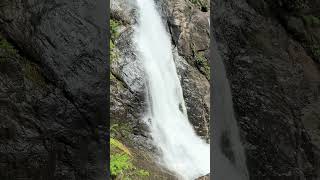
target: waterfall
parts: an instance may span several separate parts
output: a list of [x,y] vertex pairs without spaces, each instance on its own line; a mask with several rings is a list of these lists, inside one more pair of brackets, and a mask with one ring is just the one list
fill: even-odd
[[239,131],[237,122],[234,116],[234,113],[231,92],[225,69],[224,64],[221,57],[218,52],[216,43],[214,37],[211,37],[212,41],[211,46],[212,66],[215,67],[211,72],[213,75],[213,82],[214,86],[213,93],[211,96],[213,104],[213,139],[214,143],[212,153],[213,151],[213,178],[220,180],[248,180],[249,178],[246,163],[246,159],[243,146],[242,146],[239,135]]
[[152,0],[137,0],[138,9],[138,23],[135,28],[134,40],[145,70],[150,113],[147,115],[150,131],[155,145],[161,152],[161,163],[168,169],[174,172],[182,179],[192,180],[200,176],[210,173],[210,145],[197,136],[193,128],[188,119],[182,90],[179,79],[177,74],[172,52],[170,38],[163,24],[160,16],[156,9],[155,4]]

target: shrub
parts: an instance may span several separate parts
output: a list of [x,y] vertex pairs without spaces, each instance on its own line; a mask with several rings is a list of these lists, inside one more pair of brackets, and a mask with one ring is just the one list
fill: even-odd
[[118,27],[119,29],[120,24],[119,22],[113,19],[110,19],[110,34],[111,32],[110,41],[110,58],[111,62],[116,59],[118,58],[118,54],[116,50],[115,41],[119,36]]
[[320,18],[312,15],[304,15],[306,16],[302,16],[304,23],[308,26],[320,26]]
[[320,46],[312,46],[311,49],[312,52],[316,58],[320,58]]
[[130,151],[126,146],[116,139],[112,138],[110,138],[110,147],[111,151],[110,162],[110,169],[111,179],[115,179],[120,178],[126,180],[130,180],[131,178],[136,179],[136,177],[146,177],[150,175],[150,174],[147,170],[137,168],[133,163],[133,157]]
[[0,49],[5,51],[7,53],[11,55],[16,54],[17,52],[15,48],[3,37],[0,35]]
[[139,175],[137,176],[143,177],[150,176],[150,173],[148,171],[141,169],[142,170],[138,170],[137,174]]
[[208,78],[206,79],[210,79],[210,67],[208,61],[204,56],[203,54],[199,53],[195,52],[197,53],[194,53],[195,63],[196,67]]
[[133,169],[133,164],[131,163],[130,158],[127,154],[123,153],[116,153],[118,154],[111,155],[110,163],[110,167],[111,175],[116,177],[117,176],[124,173],[124,171],[128,170]]
[[113,19],[110,19],[110,27],[111,33],[110,31],[111,35],[111,40],[114,41],[115,41],[115,39],[119,37],[119,34],[118,29],[120,25],[121,24],[117,21]]

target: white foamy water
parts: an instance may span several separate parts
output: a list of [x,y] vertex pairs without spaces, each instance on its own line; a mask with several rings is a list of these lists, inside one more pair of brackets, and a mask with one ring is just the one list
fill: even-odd
[[170,38],[163,24],[160,16],[155,7],[153,0],[137,0],[138,10],[138,24],[135,28],[135,35],[134,39],[143,64],[146,76],[147,91],[149,102],[149,106],[150,114],[148,114],[146,119],[150,119],[149,125],[154,144],[158,147],[161,152],[161,162],[165,167],[174,172],[183,179],[192,180],[200,176],[210,173],[210,145],[197,136],[193,128],[188,119],[182,90],[180,82],[178,78],[171,48],[171,43]]

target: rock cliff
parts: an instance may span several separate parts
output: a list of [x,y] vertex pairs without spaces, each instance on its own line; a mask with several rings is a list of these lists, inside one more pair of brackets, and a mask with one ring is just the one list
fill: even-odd
[[[251,179],[275,180],[280,179],[315,180],[320,178],[320,96],[320,3],[316,0],[214,0],[210,2],[199,0],[158,0],[157,5],[172,38],[173,50],[178,72],[183,89],[190,120],[198,134],[209,141],[210,78],[209,57],[209,35],[217,41],[219,51],[226,65],[233,95],[234,107],[247,157],[247,163]],[[82,0],[70,1],[16,1],[2,0],[0,4],[0,137],[0,179],[66,179],[75,180],[106,179],[106,169],[107,149],[104,136],[107,130],[108,100],[108,86],[107,35],[105,10],[107,2]],[[152,159],[157,152],[151,143],[147,128],[141,119],[145,111],[144,77],[140,62],[137,58],[131,38],[137,14],[134,4],[127,0],[111,1],[111,28],[115,30],[111,38],[110,99],[111,134],[127,146],[134,158],[134,165],[150,172],[149,179],[169,179],[175,177],[170,171],[160,168]],[[211,23],[212,31],[209,33],[209,14],[211,14]]]
[[242,140],[245,145],[247,157],[247,163],[251,179],[319,179],[319,124],[320,120],[318,115],[319,109],[320,76],[319,61],[319,11],[319,2],[310,0],[275,1],[227,0],[229,1],[215,0],[211,5],[213,36],[218,41],[219,51],[222,56],[227,67],[227,72],[232,87],[234,106],[241,131]]
[[[111,90],[110,94],[111,100],[111,125],[115,126],[113,136],[122,142],[133,151],[137,150],[147,152],[147,156],[155,159],[157,151],[152,143],[147,127],[143,120],[146,108],[145,79],[144,70],[141,62],[137,57],[137,51],[134,44],[132,35],[137,21],[137,10],[133,2],[126,0],[111,1],[111,25],[112,38],[110,43],[113,48],[111,50]],[[162,16],[163,21],[172,39],[172,49],[176,66],[182,87],[186,103],[189,118],[197,133],[205,139],[209,141],[209,126],[210,92],[210,71],[208,59],[209,45],[209,19],[208,2],[204,1],[200,3],[187,0],[173,1],[162,0],[156,1],[158,10]],[[136,163],[139,168],[147,169],[151,175],[147,178],[155,179],[158,174],[171,178],[175,176],[165,170],[156,173],[150,166],[149,158],[142,158]],[[160,165],[153,164],[157,170]]]
[[0,179],[6,180],[13,179],[52,179],[89,180],[106,179],[106,166],[107,150],[105,135],[107,130],[108,100],[107,84],[108,78],[107,63],[107,29],[105,25],[107,21],[105,13],[106,2],[102,1],[89,2],[85,0],[71,1],[18,1],[2,0],[0,4],[0,107]]

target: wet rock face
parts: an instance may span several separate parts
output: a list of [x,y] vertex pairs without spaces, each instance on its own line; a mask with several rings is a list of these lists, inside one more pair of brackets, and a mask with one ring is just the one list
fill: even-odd
[[203,176],[196,179],[197,180],[210,180],[210,175],[205,175],[207,176]]
[[[118,31],[120,36],[115,39],[115,50],[119,56],[112,61],[111,66],[112,79],[111,77],[111,90],[110,95],[112,124],[117,124],[128,127],[130,130],[129,135],[125,137],[116,137],[133,149],[141,151],[145,151],[156,157],[157,151],[152,143],[148,128],[143,119],[147,109],[146,92],[145,82],[146,82],[143,66],[135,47],[135,45],[132,39],[134,26],[137,22],[137,11],[135,5],[128,2],[130,0],[112,1],[111,12],[111,18],[119,23]],[[209,91],[210,87],[207,75],[200,70],[196,65],[196,59],[193,54],[198,51],[202,54],[204,63],[208,62],[207,58],[203,56],[208,51],[209,38],[208,40],[208,13],[203,13],[196,7],[188,1],[181,1],[181,6],[187,5],[195,9],[188,14],[180,13],[178,18],[185,19],[178,27],[177,31],[172,30],[173,26],[170,25],[171,15],[166,13],[174,7],[171,1],[157,1],[158,8],[163,18],[164,23],[173,40],[173,45],[174,59],[184,95],[189,118],[197,133],[205,139],[209,140],[209,114],[210,102],[209,104],[210,95]],[[147,168],[143,159],[138,159],[138,164],[147,169],[151,168],[150,173],[157,175],[159,171],[172,179],[176,179],[173,174],[167,172],[156,165],[152,164]],[[184,30],[182,24],[187,23],[187,19],[192,18],[193,26],[187,27],[188,31],[193,31],[191,34],[194,39],[183,39],[179,34]],[[196,49],[192,53],[191,44],[196,44]],[[159,169],[157,172],[151,169]],[[185,45],[186,49],[180,46]],[[185,33],[190,35],[190,32]]]
[[[178,27],[177,31],[169,31],[173,39],[178,38],[174,43],[176,45],[180,43],[189,47],[186,49],[173,47],[174,55],[178,73],[182,86],[190,121],[193,125],[198,134],[209,140],[209,109],[210,105],[209,100],[209,90],[210,86],[206,74],[200,71],[195,62],[196,60],[192,53],[202,52],[204,64],[208,62],[207,58],[203,54],[208,51],[209,38],[208,37],[208,13],[202,12],[194,5],[187,1],[183,1],[175,3],[168,1],[158,1],[158,8],[162,14],[165,25],[169,23],[167,27],[169,29],[173,27],[170,23],[172,16],[166,12],[170,12],[175,5],[181,6],[181,8],[192,8],[193,10],[188,13],[179,13],[172,21],[176,22]],[[112,97],[111,104],[114,108],[111,112],[114,116],[113,122],[118,123],[129,123],[131,127],[137,129],[138,124],[144,123],[142,119],[145,114],[146,108],[146,101],[145,76],[141,60],[137,59],[138,54],[132,41],[133,28],[137,20],[137,11],[135,5],[124,0],[125,1],[116,1],[112,2],[111,11],[111,17],[115,20],[119,22],[119,37],[115,40],[116,50],[119,54],[119,57],[111,63],[111,69],[115,78],[111,80],[112,84],[111,97]],[[187,36],[180,35],[183,30],[185,34],[191,34],[192,37],[188,37],[187,43],[177,42],[182,40],[178,40]],[[138,134],[146,136],[145,128],[142,128]],[[122,89],[113,88],[122,83],[123,87]],[[192,52],[191,45],[195,44],[194,52]],[[191,23],[186,20],[192,17]],[[120,17],[119,14],[127,14]],[[181,24],[188,24],[186,27]],[[119,113],[120,108],[122,113]]]
[[[138,56],[133,39],[133,28],[136,23],[137,15],[135,14],[136,10],[135,4],[126,0],[121,1],[112,1],[111,8],[111,18],[119,23],[119,27],[117,28],[119,35],[115,40],[115,47],[117,54],[117,58],[113,59],[110,65],[111,67],[111,90],[110,92],[111,124],[118,124],[121,126],[127,126],[130,130],[130,140],[127,136],[126,142],[134,141],[137,147],[143,147],[146,149],[151,149],[151,143],[146,143],[150,135],[149,135],[143,119],[147,109],[146,110],[145,77],[142,62],[137,56]],[[117,16],[120,14],[127,14],[122,16]]]
[[[174,55],[179,78],[180,78],[186,104],[188,113],[189,120],[193,125],[197,133],[207,139],[209,138],[209,126],[210,92],[210,85],[208,79],[210,71],[208,58],[205,56],[209,49],[209,21],[208,23],[209,12],[202,12],[199,7],[189,1],[184,0],[174,1],[163,1],[157,1],[158,8],[163,18],[163,22],[167,23],[167,28],[172,38],[173,45],[177,48],[173,48]],[[203,5],[210,6],[203,1]]]
[[209,118],[210,98],[210,85],[207,79],[201,74],[197,68],[189,64],[183,57],[179,56],[176,49],[174,49],[174,57],[178,74],[180,79],[183,90],[184,99],[185,101],[188,114],[189,121],[193,124],[194,128],[198,134],[206,139],[209,139],[209,127],[210,121],[209,123],[210,116]]
[[[161,0],[157,2],[157,3],[162,13],[164,20],[168,25],[169,30],[171,34],[173,42],[178,48],[179,54],[185,57],[192,56],[193,53],[199,51],[204,51],[209,49],[209,44],[210,40],[209,35],[209,25],[208,20],[209,16],[209,12],[205,12],[201,11],[198,7],[187,0],[180,0],[176,1],[168,0]],[[208,3],[205,7],[209,7]],[[192,59],[190,59],[191,65]]]
[[126,24],[132,24],[136,23],[136,16],[137,18],[136,10],[136,6],[134,2],[129,0],[120,0],[116,1],[110,1],[111,4],[110,5],[111,14],[110,14],[112,18],[118,20],[122,21]]
[[[314,105],[319,102],[320,82],[320,74],[318,61],[315,55],[307,46],[313,46],[317,38],[313,37],[313,41],[302,41],[318,31],[315,27],[307,29],[305,22],[301,22],[301,16],[305,14],[291,13],[290,8],[296,7],[287,7],[290,3],[285,1],[280,5],[274,1],[224,1],[216,0],[212,6],[214,35],[218,42],[218,46],[225,63],[232,90],[235,111],[241,130],[242,140],[246,150],[248,167],[251,179],[281,179],[285,178],[298,179],[317,179],[319,175],[319,146],[317,142],[319,130],[314,128],[320,120],[316,115],[315,111],[320,111],[319,106]],[[305,32],[305,36],[300,36],[298,31]],[[299,1],[303,6],[308,4]],[[310,15],[317,16],[309,11]],[[288,24],[283,20],[288,19]]]
[[105,141],[106,123],[108,111],[106,107],[108,102],[107,83],[108,77],[107,68],[106,33],[107,35],[105,11],[106,3],[102,1],[89,2],[82,0],[69,2],[63,1],[50,2],[46,1],[26,1],[20,2],[6,1],[0,2],[0,26],[1,32],[18,51],[14,52],[5,50],[8,46],[1,44],[0,51],[0,104],[1,108],[0,115],[0,179],[102,179],[106,179],[106,165],[105,161],[107,152]]

